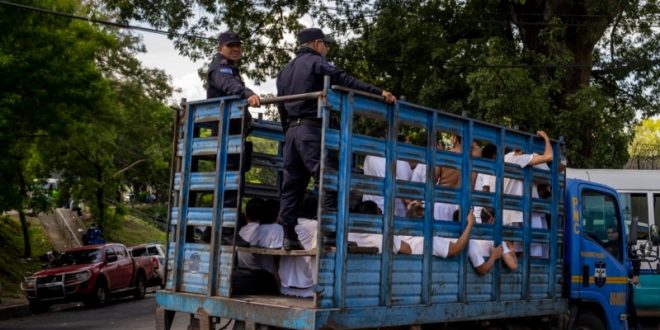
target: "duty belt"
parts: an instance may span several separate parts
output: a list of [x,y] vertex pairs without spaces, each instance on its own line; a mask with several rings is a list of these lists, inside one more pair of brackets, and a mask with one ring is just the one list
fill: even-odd
[[321,119],[315,118],[314,119],[308,118],[298,118],[294,119],[289,120],[289,127],[295,127],[303,125],[306,125],[320,128],[322,126],[322,122]]

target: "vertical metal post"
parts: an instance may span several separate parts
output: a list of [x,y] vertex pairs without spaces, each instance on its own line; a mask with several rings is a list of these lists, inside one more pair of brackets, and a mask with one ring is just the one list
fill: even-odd
[[[503,208],[504,204],[503,200],[504,196],[503,192],[504,178],[504,159],[505,141],[506,130],[502,127],[497,134],[497,140],[495,143],[497,147],[495,169],[496,183],[496,187],[494,187],[495,198],[493,207],[495,214],[494,235],[493,239],[494,245],[502,244],[503,242],[502,236],[503,224]],[[492,292],[492,300],[496,301],[500,301],[501,281],[501,263],[497,262],[494,268]]]
[[[472,172],[472,135],[473,123],[469,118],[463,119],[461,136],[462,144],[462,158],[461,183],[460,220],[461,228],[463,231],[467,223],[467,215],[470,210],[471,202],[471,198],[472,182],[471,178]],[[467,302],[467,249],[464,249],[459,260],[459,268],[462,275],[459,279],[458,287],[459,291],[459,302]],[[464,110],[463,117],[468,116]]]
[[432,266],[433,238],[434,234],[432,225],[434,220],[433,213],[435,202],[435,167],[437,154],[437,120],[438,116],[435,111],[429,111],[426,130],[428,134],[427,139],[426,162],[426,174],[425,201],[424,230],[423,234],[424,240],[423,268],[422,279],[422,283],[421,304],[430,304],[432,300],[431,298],[432,286]]
[[342,98],[341,125],[339,151],[338,206],[336,234],[335,284],[333,293],[336,307],[341,308],[345,307],[346,297],[346,273],[348,224],[350,188],[351,168],[353,119],[354,93],[350,93]]
[[391,278],[393,258],[392,259],[393,241],[393,230],[395,214],[396,171],[397,155],[398,114],[399,104],[396,103],[392,106],[387,105],[387,115],[388,133],[385,153],[387,171],[392,174],[385,176],[384,207],[382,239],[381,268],[381,278],[379,306],[391,306],[392,287]]
[[182,167],[183,170],[180,178],[179,203],[180,204],[177,223],[177,229],[175,251],[175,260],[173,272],[173,284],[172,291],[177,292],[181,290],[181,283],[183,278],[184,262],[184,251],[186,232],[189,192],[189,184],[191,174],[189,170],[192,160],[193,146],[194,116],[195,108],[186,107],[186,121],[184,127],[183,162]]
[[[523,194],[522,198],[523,202],[523,250],[522,273],[522,299],[530,299],[530,281],[529,277],[530,271],[530,237],[531,215],[532,191],[533,187],[532,180],[532,170],[533,166],[527,166],[523,168],[523,178],[524,176],[523,185]],[[533,153],[534,137],[530,136],[527,143],[526,152]]]
[[[550,222],[550,235],[548,244],[550,252],[549,255],[549,284],[548,282],[549,298],[556,298],[556,277],[558,253],[558,244],[553,244],[552,240],[558,237],[559,219],[559,203],[561,198],[560,193],[561,192],[559,178],[559,165],[557,161],[561,156],[561,149],[563,142],[563,136],[558,144],[557,142],[553,148],[553,161],[551,164],[551,192]],[[564,204],[564,214],[569,213]]]
[[[173,197],[172,191],[173,192],[175,173],[180,172],[180,168],[176,167],[178,148],[178,140],[180,129],[180,117],[186,113],[187,105],[186,98],[181,98],[180,108],[175,110],[175,117],[173,130],[172,149],[172,153],[170,163],[170,177],[169,182],[168,197],[166,237],[166,249],[164,266],[164,274],[163,283],[166,284],[168,277],[168,273],[170,241],[170,235],[172,219]],[[174,240],[176,243],[176,234]]]

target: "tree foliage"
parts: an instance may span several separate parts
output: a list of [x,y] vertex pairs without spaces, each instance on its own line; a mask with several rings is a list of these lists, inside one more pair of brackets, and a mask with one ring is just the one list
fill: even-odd
[[[0,5],[0,78],[0,158],[0,210],[18,210],[23,228],[26,258],[31,254],[24,210],[44,211],[53,206],[54,201],[45,197],[43,179],[54,173],[62,174],[60,191],[90,203],[95,217],[103,224],[107,199],[114,199],[119,186],[136,182],[158,186],[162,189],[167,184],[171,134],[171,120],[173,113],[163,103],[172,91],[168,78],[162,71],[144,68],[133,54],[140,49],[139,39],[116,30],[106,29],[77,20],[34,12],[10,6]],[[89,10],[76,1],[64,0],[50,1],[32,0],[26,4],[54,11],[80,15],[88,14]]]
[[387,88],[411,101],[457,113],[468,110],[472,116],[499,123],[549,131],[554,136],[566,136],[569,149],[569,164],[578,167],[621,167],[628,157],[626,147],[631,138],[636,112],[645,117],[659,114],[658,93],[660,40],[657,36],[658,16],[658,1],[620,1],[502,0],[498,1],[472,0],[467,2],[451,0],[410,1],[392,0],[347,0],[325,1],[297,0],[229,1],[177,0],[141,2],[105,0],[106,8],[123,18],[147,22],[170,31],[180,52],[195,59],[211,56],[213,40],[189,38],[183,35],[215,35],[225,29],[237,30],[246,40],[245,66],[249,77],[261,81],[275,74],[291,58],[292,36],[302,27],[301,21],[310,20],[333,31],[339,42],[330,54],[339,65],[360,78]]

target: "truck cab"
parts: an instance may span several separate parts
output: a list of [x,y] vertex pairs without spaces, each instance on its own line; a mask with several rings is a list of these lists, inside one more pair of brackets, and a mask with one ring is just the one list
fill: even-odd
[[567,205],[568,209],[566,213],[570,220],[565,222],[565,231],[567,238],[566,260],[570,266],[570,285],[569,296],[572,301],[573,312],[577,314],[575,324],[595,329],[623,329],[627,327],[626,318],[626,309],[629,265],[625,225],[622,219],[622,214],[618,201],[618,194],[611,187],[580,180],[567,180]]

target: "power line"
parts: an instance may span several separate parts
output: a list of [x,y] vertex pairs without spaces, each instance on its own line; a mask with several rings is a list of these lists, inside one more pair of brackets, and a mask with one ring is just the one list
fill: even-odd
[[[152,28],[102,20],[65,13],[9,2],[4,0],[0,0],[0,4],[12,6],[23,9],[40,13],[63,17],[71,19],[81,20],[97,24],[106,25],[116,27],[169,36],[177,36],[183,38],[216,41],[216,38],[160,30]],[[590,68],[594,65],[582,64],[455,64],[447,63],[440,65],[436,63],[414,63],[417,65],[422,65],[432,67],[438,67],[442,68],[447,67],[470,68],[564,68]],[[366,58],[350,57],[343,56],[342,59],[359,60],[364,60],[368,62],[377,63],[402,64],[412,64],[405,61],[387,60]],[[290,51],[293,49],[289,49],[273,46],[263,46],[267,49],[281,51]]]

